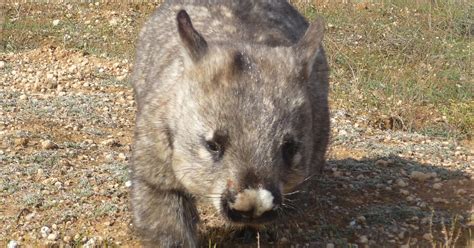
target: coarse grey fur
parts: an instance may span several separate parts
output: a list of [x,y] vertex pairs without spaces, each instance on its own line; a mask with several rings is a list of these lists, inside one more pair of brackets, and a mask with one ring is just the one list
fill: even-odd
[[[328,83],[328,67],[321,43],[323,32],[322,20],[318,20],[310,25],[293,7],[283,0],[207,1],[167,1],[160,6],[146,23],[140,33],[132,79],[138,109],[136,119],[135,138],[131,163],[132,173],[131,199],[134,225],[145,247],[198,247],[196,198],[209,199],[226,218],[221,202],[233,200],[224,196],[228,193],[237,194],[247,188],[266,188],[276,196],[291,192],[307,178],[321,171],[324,163],[329,134]],[[214,157],[206,143],[219,137],[218,146],[221,157]],[[191,24],[184,14],[176,19],[179,11],[184,9],[190,16]],[[260,224],[256,218],[254,224]]]

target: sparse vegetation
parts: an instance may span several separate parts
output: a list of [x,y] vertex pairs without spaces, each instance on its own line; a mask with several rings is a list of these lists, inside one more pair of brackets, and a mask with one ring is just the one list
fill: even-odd
[[[327,244],[344,247],[385,245],[389,247],[460,247],[472,245],[474,180],[472,137],[474,128],[473,35],[473,4],[466,0],[384,0],[362,1],[291,0],[310,20],[320,14],[326,21],[325,45],[331,66],[332,143],[325,175],[311,180],[309,190],[298,192],[303,200],[289,202],[295,213],[291,221],[275,224],[260,232],[258,245],[307,245],[311,247],[323,247]],[[92,1],[88,3],[70,2],[66,4],[9,2],[2,9],[4,16],[0,46],[0,213],[0,246],[13,240],[32,245],[68,243],[74,247],[89,244],[109,246],[133,246],[137,244],[133,236],[128,207],[128,161],[132,141],[135,107],[128,79],[133,58],[134,44],[140,25],[161,1],[107,3]],[[228,247],[244,242],[231,236],[238,232],[221,227],[219,220],[207,209],[202,209],[204,226],[200,229],[204,236],[203,247]],[[56,241],[40,235],[40,229],[45,226],[58,234]],[[41,143],[48,139],[58,145],[45,148]],[[430,177],[417,179],[410,176],[414,171]]]

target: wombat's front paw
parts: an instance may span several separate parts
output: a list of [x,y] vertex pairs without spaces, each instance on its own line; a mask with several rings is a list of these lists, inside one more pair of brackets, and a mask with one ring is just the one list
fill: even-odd
[[138,180],[134,180],[132,184],[132,196],[133,218],[134,226],[142,241],[143,247],[151,247],[170,248],[174,247],[191,248],[197,247],[196,223],[198,219],[196,210],[193,201],[188,198],[184,193],[162,190],[152,187],[145,182]]

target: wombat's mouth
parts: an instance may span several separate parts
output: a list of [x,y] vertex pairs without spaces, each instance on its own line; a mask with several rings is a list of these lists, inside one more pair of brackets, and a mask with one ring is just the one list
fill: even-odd
[[281,193],[277,190],[270,187],[270,191],[264,188],[249,188],[236,192],[232,190],[227,190],[221,198],[221,213],[231,222],[242,224],[262,224],[270,222],[276,219],[278,215],[282,201]]
[[232,209],[227,201],[223,201],[222,206],[222,213],[226,219],[232,222],[240,224],[263,224],[271,222],[277,219],[278,215],[278,209],[276,208],[266,211],[256,217],[254,209],[246,211],[239,211]]

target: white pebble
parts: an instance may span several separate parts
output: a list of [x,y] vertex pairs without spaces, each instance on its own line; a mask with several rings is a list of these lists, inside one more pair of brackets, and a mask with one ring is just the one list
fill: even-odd
[[56,233],[52,233],[48,235],[47,238],[49,240],[54,241],[58,238],[58,234]]
[[51,232],[50,228],[46,226],[44,226],[40,229],[40,233],[43,238],[49,237],[48,236]]
[[9,241],[9,242],[7,246],[7,248],[17,248],[19,245],[17,241],[13,240]]

